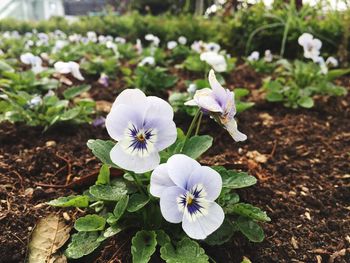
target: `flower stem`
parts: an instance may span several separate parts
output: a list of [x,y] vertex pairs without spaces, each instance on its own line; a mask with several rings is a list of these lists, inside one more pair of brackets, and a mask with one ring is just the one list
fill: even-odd
[[187,141],[190,137],[194,128],[198,118],[201,112],[200,113],[200,109],[199,108],[196,112],[195,116],[194,116],[187,132],[186,135],[183,146],[182,145],[181,153]]
[[201,112],[198,120],[196,129],[195,134],[196,135],[198,135],[201,123],[203,115],[203,113]]
[[135,173],[132,172],[130,173],[134,180],[139,191],[145,194],[146,195],[147,195],[146,191],[144,189],[142,184],[139,180],[135,174]]

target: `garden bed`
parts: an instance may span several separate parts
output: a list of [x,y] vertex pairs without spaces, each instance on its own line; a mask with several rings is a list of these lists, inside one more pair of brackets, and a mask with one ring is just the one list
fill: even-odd
[[[258,185],[239,191],[242,201],[246,200],[266,211],[272,220],[264,225],[266,237],[262,243],[252,243],[237,234],[232,241],[221,247],[206,247],[207,254],[217,262],[241,262],[243,255],[255,262],[350,262],[350,192],[349,188],[350,172],[350,96],[318,100],[313,110],[290,110],[278,105],[260,101],[256,91],[260,86],[260,78],[245,70],[240,70],[228,80],[228,86],[244,86],[253,90],[250,99],[257,103],[255,107],[239,115],[240,130],[249,136],[245,143],[234,143],[225,131],[208,119],[202,124],[202,132],[211,134],[215,138],[213,146],[199,161],[204,164],[215,165],[224,165],[229,168],[247,171],[258,179]],[[38,219],[57,210],[43,203],[58,197],[86,190],[86,180],[71,184],[75,177],[96,176],[101,165],[86,146],[87,140],[93,138],[109,139],[104,129],[87,125],[77,126],[59,126],[42,134],[42,129],[3,123],[0,127],[0,195],[1,199],[0,222],[0,262],[20,262],[24,261],[28,238]],[[131,258],[129,248],[132,235],[126,232],[106,242],[106,247],[100,252],[95,252],[88,262],[130,262]],[[62,209],[58,213],[65,214],[65,218],[71,222],[84,212],[77,209]],[[179,121],[187,124],[191,119],[178,114]],[[343,85],[349,87],[350,79],[342,78]],[[95,86],[90,92],[94,94]]]

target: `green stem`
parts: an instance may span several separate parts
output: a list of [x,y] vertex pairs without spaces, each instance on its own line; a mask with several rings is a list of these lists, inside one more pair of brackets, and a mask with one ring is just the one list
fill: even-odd
[[144,189],[142,184],[139,180],[135,174],[136,173],[131,172],[130,173],[134,180],[139,191],[145,193],[143,194],[147,195],[147,193]]
[[201,112],[200,113],[200,109],[199,108],[196,112],[195,116],[194,116],[187,132],[186,135],[183,146],[182,145],[181,153],[183,149],[183,148],[185,145],[187,141],[190,137],[194,128],[198,118]]
[[196,135],[198,135],[201,123],[203,115],[203,113],[201,112],[198,120],[196,129],[195,134]]

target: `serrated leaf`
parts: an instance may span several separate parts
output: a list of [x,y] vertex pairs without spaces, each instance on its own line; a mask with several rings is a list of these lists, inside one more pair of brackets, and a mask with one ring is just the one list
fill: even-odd
[[244,203],[237,203],[239,204],[235,204],[232,206],[227,208],[227,213],[233,213],[241,215],[256,220],[268,222],[272,220],[267,216],[266,212],[262,211],[261,209],[250,204]]
[[106,185],[110,184],[110,170],[108,165],[107,164],[103,164],[100,169],[98,177],[96,183],[96,185]]
[[254,176],[248,175],[247,173],[243,172],[239,172],[232,170],[227,170],[225,167],[221,166],[213,166],[215,167],[211,167],[218,172],[222,177],[222,188],[237,189],[251,186],[255,184],[256,184],[257,180]]
[[205,241],[207,243],[210,245],[221,245],[229,241],[233,235],[235,231],[235,230],[232,224],[229,220],[225,219],[222,225],[213,233],[206,238]]
[[89,188],[89,191],[91,195],[100,200],[109,201],[118,201],[122,199],[127,193],[126,186],[118,185],[119,186],[111,185],[94,185]]
[[149,262],[151,257],[155,251],[156,249],[157,242],[156,237],[156,233],[153,231],[147,231],[143,230],[138,232],[137,232],[135,236],[132,239],[131,254],[132,252],[133,263],[145,263]]
[[47,203],[48,204],[55,207],[79,207],[83,208],[84,207],[88,207],[89,203],[89,197],[84,195],[80,195],[78,196],[74,196],[62,197],[52,200]]
[[[48,215],[48,216],[39,220],[31,236],[30,241],[28,245],[28,253],[26,262],[30,263],[53,262],[66,262],[65,257],[57,252],[64,244],[69,238],[69,234],[71,227],[65,224],[64,220],[60,216],[56,215]],[[60,259],[60,261],[56,260]]]
[[63,93],[64,98],[67,99],[71,99],[87,91],[92,87],[88,85],[79,85],[81,86],[77,86],[66,89]]
[[72,239],[67,248],[65,252],[65,254],[68,258],[77,259],[89,254],[93,252],[101,243],[96,240],[100,237],[99,236],[98,232],[79,232],[77,233],[72,235]]
[[185,144],[182,150],[182,153],[194,159],[198,158],[211,147],[213,142],[213,138],[211,136],[207,135],[197,136],[198,135],[191,137]]
[[192,262],[201,263],[205,263],[209,262],[209,258],[205,253],[204,249],[200,247],[198,243],[194,241],[187,237],[185,237],[177,244],[176,249],[169,243],[165,244],[160,250],[161,254],[161,258],[168,263],[187,263]]
[[130,196],[129,203],[127,209],[128,212],[135,212],[139,210],[145,206],[149,201],[149,196],[142,194],[137,193]]
[[118,168],[118,166],[113,163],[110,157],[110,152],[113,147],[114,147],[115,143],[109,140],[103,141],[105,140],[96,139],[98,140],[88,140],[87,144],[88,148],[92,150],[93,154],[102,162],[105,164],[107,164],[112,167]]
[[75,223],[74,226],[75,229],[80,232],[81,231],[89,232],[102,230],[105,228],[105,224],[106,222],[105,218],[99,216],[95,214],[91,214],[93,215],[87,215],[83,217],[78,218]]
[[119,200],[115,207],[113,211],[115,222],[116,222],[121,218],[125,211],[128,205],[129,201],[129,197],[130,196],[126,195]]
[[264,238],[264,233],[262,229],[256,222],[251,219],[244,217],[240,216],[235,222],[235,224],[237,227],[250,241],[255,242],[262,242]]

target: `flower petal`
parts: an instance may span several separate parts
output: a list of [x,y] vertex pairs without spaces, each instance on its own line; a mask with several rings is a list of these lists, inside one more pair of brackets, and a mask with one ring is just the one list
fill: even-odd
[[[173,120],[171,119],[157,118],[149,119],[149,118],[148,114],[145,118],[144,123],[144,130],[151,129],[155,132],[157,136],[155,141],[155,145],[158,151],[161,151],[173,144],[176,140],[177,136],[177,131],[176,126]],[[159,113],[160,117],[162,113]]]
[[74,62],[70,61],[72,62],[69,62],[69,65],[71,69],[71,73],[73,77],[79,80],[83,81],[84,79],[84,78],[81,73],[79,69],[80,67],[78,63]]
[[112,109],[117,105],[121,104],[125,104],[133,107],[134,108],[143,115],[149,106],[146,99],[146,96],[141,90],[137,89],[127,89],[125,90],[119,94],[112,106]]
[[214,202],[210,202],[209,205],[207,214],[190,221],[186,216],[183,217],[182,224],[183,229],[190,238],[197,239],[204,239],[211,234],[220,227],[224,220],[224,213],[222,208],[218,204]]
[[117,165],[123,169],[137,173],[144,173],[152,170],[157,167],[160,162],[160,157],[157,151],[153,152],[147,155],[141,156],[137,154],[131,154],[125,150],[125,147],[123,147],[123,141],[116,144],[112,149],[110,153],[111,160]]
[[173,181],[169,177],[167,168],[167,164],[160,164],[152,173],[150,183],[150,192],[153,196],[157,197],[161,197],[162,192],[169,188],[169,187],[176,186]]
[[199,184],[203,185],[203,187],[206,193],[206,195],[205,199],[212,201],[216,200],[220,194],[222,187],[222,179],[219,173],[212,169],[212,168],[206,166],[202,166],[197,168],[192,172],[187,184],[187,189],[191,189],[194,186]]
[[219,103],[218,103],[212,90],[208,88],[204,88],[204,89],[197,90],[194,96],[194,99],[197,104],[199,107],[211,112],[223,112],[223,110]]
[[122,140],[125,135],[125,132],[131,122],[134,126],[140,127],[143,122],[143,116],[139,114],[132,106],[122,104],[114,107],[112,109],[106,118],[106,128],[108,133],[113,139],[118,141]]
[[175,154],[167,161],[168,169],[169,176],[174,183],[178,186],[184,189],[187,189],[187,183],[189,178],[192,173],[196,168],[200,167],[199,163],[193,159],[183,154]]
[[235,119],[231,119],[228,123],[224,124],[224,125],[226,129],[234,140],[237,141],[245,141],[247,138],[247,136],[239,131],[238,132],[237,125],[237,121],[236,123]]
[[66,74],[70,73],[71,70],[68,64],[68,63],[60,61],[59,61],[54,64],[54,66],[55,70],[59,73],[62,74]]
[[173,109],[169,103],[164,100],[154,96],[148,96],[147,98],[147,102],[149,105],[149,107],[146,114],[148,118],[152,119],[153,118],[159,118],[170,119],[172,120],[174,116],[174,112]]
[[175,186],[167,188],[167,190],[162,193],[160,197],[160,206],[161,212],[166,221],[167,221],[171,223],[179,223],[182,221],[183,217],[183,212],[180,211],[177,199],[179,196],[185,194],[185,190],[179,187]]

